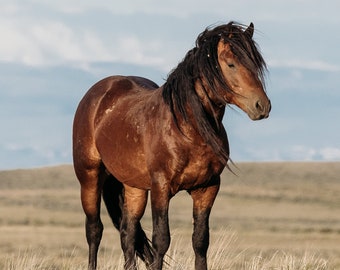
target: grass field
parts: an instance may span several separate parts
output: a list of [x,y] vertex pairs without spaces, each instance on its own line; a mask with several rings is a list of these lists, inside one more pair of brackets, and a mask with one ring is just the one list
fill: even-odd
[[[220,269],[340,269],[340,163],[240,163],[233,169],[237,176],[225,170],[222,177],[222,186],[211,215],[210,224],[212,237],[209,252],[209,269]],[[0,171],[0,269],[85,269],[87,262],[87,247],[84,230],[84,217],[79,200],[79,185],[74,175],[71,165],[27,170]],[[193,255],[191,247],[191,212],[192,202],[190,196],[181,191],[171,202],[170,214],[172,241],[167,258],[169,265],[166,269],[193,269]],[[99,256],[99,269],[122,269],[122,259],[118,234],[113,228],[103,206],[103,220],[105,228]],[[149,206],[142,223],[148,234],[151,234],[151,223]]]

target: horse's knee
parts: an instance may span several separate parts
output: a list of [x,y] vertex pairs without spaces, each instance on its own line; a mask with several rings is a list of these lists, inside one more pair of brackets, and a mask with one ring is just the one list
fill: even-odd
[[170,238],[170,234],[168,230],[160,231],[161,230],[156,230],[153,235],[152,241],[153,247],[156,253],[156,255],[162,258],[163,258],[168,249],[169,248],[171,239]]
[[203,212],[199,214],[194,214],[194,229],[192,237],[192,241],[193,247],[195,254],[195,269],[198,270],[206,270],[207,268],[207,252],[209,244],[209,233],[208,216],[209,216],[207,212]]
[[194,229],[192,237],[192,241],[193,247],[194,250],[196,255],[202,256],[206,256],[207,251],[209,244],[209,228],[207,215],[206,213],[202,213],[199,215],[194,215]]
[[103,229],[103,225],[100,218],[95,219],[87,218],[86,221],[86,234],[87,240],[90,246],[92,244],[99,245],[100,242],[102,237]]
[[97,218],[87,218],[86,221],[86,237],[89,248],[89,264],[88,269],[96,269],[97,261],[97,254],[102,236],[103,229],[103,225],[99,217]]
[[163,260],[166,253],[170,245],[170,235],[166,233],[162,233],[161,231],[158,231],[158,233],[154,233],[152,242],[154,253],[154,259],[152,264],[151,265],[151,269],[154,270],[161,270],[163,266]]
[[120,233],[121,245],[124,255],[125,262],[124,267],[124,269],[132,270],[136,269],[136,260],[135,256],[136,252],[135,248],[136,234],[136,228],[138,221],[134,219],[130,219],[125,216],[123,216],[123,217],[120,228]]
[[193,234],[192,241],[193,247],[195,254],[195,269],[198,270],[206,270],[207,268],[207,252],[209,244],[209,230],[205,229],[203,230],[195,230]]
[[195,254],[199,256],[206,256],[209,244],[209,232],[206,232],[202,234],[193,234],[192,242],[194,251],[195,251]]
[[128,219],[124,216],[121,223],[120,230],[121,245],[124,252],[130,249],[134,249],[135,245],[136,231],[136,225],[137,221],[136,220]]

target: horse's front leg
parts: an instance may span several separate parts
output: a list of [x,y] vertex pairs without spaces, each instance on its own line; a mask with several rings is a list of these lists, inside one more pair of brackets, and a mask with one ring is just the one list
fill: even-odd
[[194,228],[192,237],[192,241],[193,247],[195,254],[195,270],[207,270],[207,259],[206,257],[209,244],[209,220],[210,212],[219,189],[220,183],[219,177],[216,179],[214,179],[214,185],[204,188],[193,190],[190,193],[192,197],[193,201],[193,216]]
[[169,187],[165,182],[157,181],[153,181],[151,189],[151,204],[152,210],[153,228],[152,243],[155,254],[154,255],[154,261],[151,266],[151,269],[156,270],[161,270],[163,265],[163,260],[164,256],[168,249],[170,244],[170,235],[168,219],[168,213],[170,196]]

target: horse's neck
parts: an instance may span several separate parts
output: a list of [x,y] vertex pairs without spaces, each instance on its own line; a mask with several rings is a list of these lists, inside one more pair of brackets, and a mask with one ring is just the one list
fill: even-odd
[[203,106],[206,112],[214,119],[215,119],[216,125],[220,125],[222,121],[225,109],[225,106],[221,106],[217,105],[216,104],[212,98],[211,99],[212,94],[208,87],[206,86],[205,85],[205,90],[202,85],[199,81],[196,81],[195,86],[195,90],[200,99]]

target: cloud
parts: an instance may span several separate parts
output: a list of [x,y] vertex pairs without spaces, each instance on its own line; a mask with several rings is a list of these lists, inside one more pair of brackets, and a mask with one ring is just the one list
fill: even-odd
[[288,149],[290,156],[291,159],[294,160],[310,161],[314,159],[318,156],[318,151],[315,149],[314,148],[302,145],[297,145],[293,146],[289,149]]
[[[254,1],[246,0],[241,0],[237,1],[231,0],[223,0],[203,1],[189,0],[185,1],[179,0],[160,2],[158,0],[138,1],[131,0],[119,1],[96,0],[98,1],[86,0],[81,1],[73,0],[64,0],[54,1],[36,0],[30,2],[43,6],[45,5],[52,9],[65,13],[74,14],[93,12],[97,10],[106,10],[113,14],[126,15],[144,14],[155,15],[169,15],[175,18],[180,18],[187,17],[194,14],[203,14],[207,13],[224,16],[233,19],[238,18],[248,20],[255,17],[260,18],[263,20],[288,22],[306,20],[316,20],[320,19],[320,14],[325,13],[329,15],[323,20],[329,20],[331,21],[338,20],[337,12],[340,4],[336,1],[330,1],[325,5],[320,5],[320,2],[316,0],[307,1],[303,0],[298,1],[294,0],[279,1],[263,0]],[[285,13],[289,13],[289,16],[284,16]]]
[[[132,15],[137,13],[152,14],[171,15],[177,17],[187,16],[193,13],[209,11],[221,13],[220,7],[226,4],[224,0],[215,0],[213,5],[209,2],[204,1],[202,2],[198,2],[194,0],[190,0],[186,1],[176,0],[169,2],[164,2],[160,4],[160,2],[156,0],[150,0],[146,2],[129,0],[112,2],[104,0],[90,1],[92,0],[74,1],[61,0],[57,1],[50,1],[47,5],[53,9],[56,9],[62,12],[73,14],[77,14],[90,12],[101,9],[106,10],[114,14],[119,14]],[[46,1],[42,0],[36,0],[35,2],[41,5],[46,5]]]
[[[36,67],[70,65],[89,69],[90,63],[107,62],[119,62],[153,67],[168,72],[177,62],[173,59],[178,59],[177,52],[174,48],[171,36],[167,36],[165,32],[159,32],[159,35],[148,34],[148,29],[143,33],[136,27],[130,24],[126,16],[122,15],[113,16],[107,12],[108,3],[103,1],[94,5],[89,1],[82,4],[78,2],[68,4],[57,1],[55,10],[53,2],[46,6],[44,2],[34,1],[34,8],[24,4],[23,6],[14,3],[5,5],[0,12],[0,31],[2,35],[2,40],[0,44],[0,62],[15,63]],[[65,13],[63,6],[72,9],[73,5],[84,11],[96,7],[91,14],[76,13],[71,15]],[[99,18],[103,17],[105,22],[92,22],[95,17]],[[127,24],[123,29],[119,24]]]
[[322,60],[314,60],[292,59],[271,59],[267,62],[269,66],[275,68],[294,68],[298,69],[315,70],[330,72],[339,72],[340,70],[340,66],[335,64],[329,63]]
[[110,56],[107,50],[103,45],[99,38],[92,32],[84,31],[80,33],[60,21],[52,21],[48,20],[41,22],[28,21],[24,20],[21,24],[12,24],[10,20],[2,19],[0,22],[0,30],[3,36],[2,42],[0,44],[0,61],[21,63],[32,66],[56,65],[67,62],[94,61],[99,61],[105,59]]
[[[177,47],[183,46],[181,35],[174,38],[166,34],[166,29],[159,28],[153,26],[156,35],[148,35],[148,28],[142,29],[128,22],[149,19],[151,14],[157,16],[152,24],[169,25],[169,20],[175,22],[186,16],[186,19],[181,22],[187,24],[191,16],[198,16],[203,19],[211,14],[216,21],[207,20],[211,24],[223,18],[240,20],[246,23],[255,18],[260,21],[266,18],[267,10],[277,10],[277,3],[267,0],[257,2],[241,1],[229,5],[228,1],[199,2],[192,0],[183,2],[179,0],[160,4],[155,0],[151,0],[146,3],[131,1],[125,1],[114,3],[103,0],[97,1],[50,1],[36,0],[23,3],[15,0],[10,4],[4,4],[0,13],[0,29],[3,38],[0,44],[0,61],[21,63],[32,66],[58,65],[65,63],[87,67],[89,63],[102,61],[121,62],[147,65],[168,71],[175,65],[185,52],[178,53]],[[340,66],[328,62],[317,56],[314,60],[307,60],[292,58],[277,59],[277,50],[272,58],[268,58],[269,65],[273,67],[303,68],[316,70],[335,71],[340,71]],[[308,4],[303,16],[314,16],[311,7],[316,5],[313,1]],[[266,36],[272,35],[273,28],[267,27]],[[305,1],[294,2],[294,6],[306,5]],[[96,17],[106,19],[100,22],[92,21]],[[280,7],[283,9],[289,6],[286,2]],[[259,6],[266,7],[262,12]],[[291,28],[287,28],[287,32],[291,33]],[[226,14],[223,7],[228,7]],[[193,24],[186,27],[194,28]],[[190,39],[192,45],[195,41]],[[199,29],[195,35],[203,29]],[[177,31],[181,34],[182,29]],[[122,27],[118,27],[121,23]]]
[[265,161],[340,161],[340,148],[332,147],[313,147],[306,145],[288,145],[281,146],[275,145],[271,145],[265,148],[261,145],[251,146],[247,145],[243,145],[243,149],[241,147],[232,152],[232,157],[234,161],[252,161],[256,160]]
[[134,36],[126,36],[118,39],[117,44],[120,52],[116,56],[115,61],[132,63],[134,64],[150,66],[155,66],[164,69],[164,66],[167,66],[165,57],[161,56],[161,53],[163,46],[159,41],[155,40],[147,41],[145,42]]
[[[292,146],[287,148],[286,151],[286,157],[284,154],[282,157],[283,160],[287,160],[287,157],[289,160],[302,161],[333,161],[340,160],[340,148],[332,147],[313,147],[305,145],[294,145]],[[285,152],[281,150],[281,154]]]
[[60,164],[65,163],[70,163],[72,160],[70,147],[68,148],[45,148],[37,146],[31,145],[23,145],[10,144],[6,145],[0,145],[0,158],[2,161],[0,165],[0,170],[5,169],[27,168],[32,167],[44,166]]
[[328,147],[320,149],[320,155],[321,155],[323,160],[331,161],[336,160],[340,160],[340,148],[337,148]]
[[18,25],[12,24],[10,20],[0,19],[0,31],[3,37],[0,46],[0,61],[5,62],[21,63],[30,66],[49,66],[60,65],[69,63],[78,65],[82,65],[93,62],[119,62],[158,67],[164,69],[164,66],[169,67],[166,63],[165,57],[160,57],[162,45],[158,40],[143,41],[138,37],[131,34],[115,36],[110,42],[106,42],[93,31],[85,29],[81,31],[59,21],[55,21],[45,20],[39,23],[32,21],[28,22],[24,21]]

